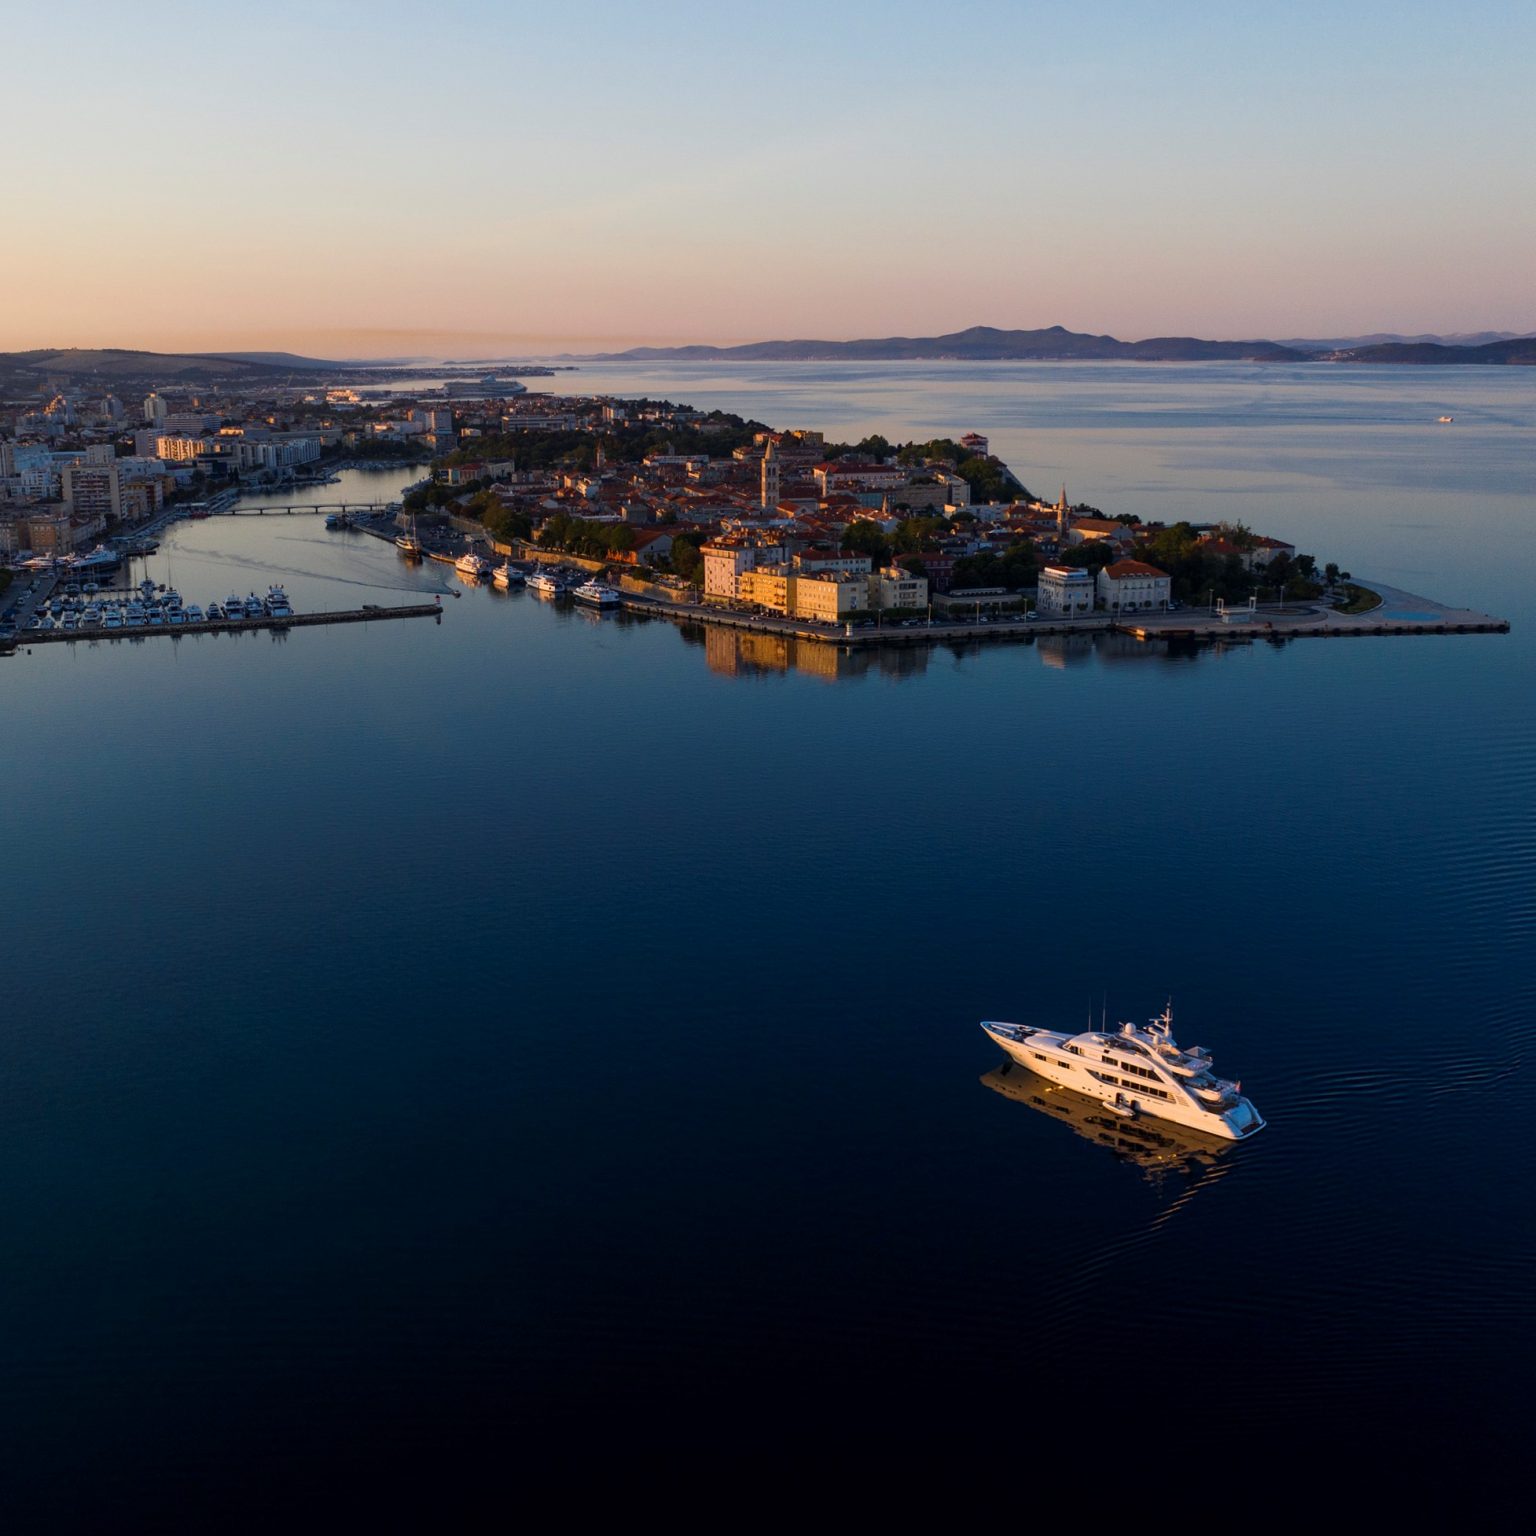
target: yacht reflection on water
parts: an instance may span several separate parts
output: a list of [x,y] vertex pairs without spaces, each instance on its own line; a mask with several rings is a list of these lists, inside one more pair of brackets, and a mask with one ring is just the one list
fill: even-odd
[[1222,1160],[1238,1143],[1228,1139],[1207,1136],[1164,1120],[1121,1118],[1109,1112],[1100,1101],[1052,1083],[1013,1062],[1007,1062],[982,1075],[981,1083],[999,1094],[1065,1123],[1076,1134],[1107,1149],[1113,1156],[1140,1169],[1150,1182],[1159,1183],[1170,1173],[1189,1179],[1191,1187],[1221,1176],[1226,1170]]

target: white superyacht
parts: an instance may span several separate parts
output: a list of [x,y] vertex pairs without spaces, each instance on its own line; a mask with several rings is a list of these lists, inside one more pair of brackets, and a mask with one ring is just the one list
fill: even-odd
[[1240,1083],[1216,1077],[1210,1053],[1199,1046],[1181,1050],[1172,1037],[1170,1006],[1143,1029],[1121,1022],[1116,1033],[1093,1029],[1074,1035],[1010,1023],[983,1021],[981,1027],[1013,1060],[1042,1077],[1099,1100],[1112,1113],[1125,1117],[1142,1115],[1170,1121],[1206,1134],[1233,1140],[1247,1139],[1266,1124],[1250,1101],[1240,1093]]

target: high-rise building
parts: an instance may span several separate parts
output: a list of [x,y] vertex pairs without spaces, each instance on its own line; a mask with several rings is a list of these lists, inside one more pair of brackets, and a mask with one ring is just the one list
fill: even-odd
[[116,465],[75,464],[62,469],[61,476],[61,489],[66,508],[70,513],[84,516],[118,518],[121,514],[121,478]]
[[143,415],[146,422],[158,426],[163,425],[169,412],[165,401],[157,393],[153,392],[143,401]]

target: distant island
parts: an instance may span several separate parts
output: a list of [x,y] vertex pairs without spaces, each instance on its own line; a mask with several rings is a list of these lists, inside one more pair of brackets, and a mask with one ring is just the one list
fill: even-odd
[[555,368],[518,362],[461,361],[449,363],[420,359],[358,360],[319,359],[285,352],[171,353],[121,348],[43,348],[0,354],[0,395],[35,392],[43,382],[117,388],[176,386],[184,388],[247,384],[385,384],[426,372],[442,378],[471,379],[488,374],[508,378],[551,375]]
[[590,361],[879,361],[886,360],[1045,361],[1119,360],[1154,362],[1214,361],[1522,365],[1536,365],[1536,336],[1497,339],[1474,345],[1425,340],[1381,341],[1365,337],[1360,345],[1311,347],[1262,340],[1218,341],[1189,337],[1163,337],[1127,342],[1111,336],[1073,332],[1059,326],[1036,330],[1008,330],[977,326],[937,337],[893,337],[844,341],[810,340],[765,341],[735,346],[642,347],[592,357]]

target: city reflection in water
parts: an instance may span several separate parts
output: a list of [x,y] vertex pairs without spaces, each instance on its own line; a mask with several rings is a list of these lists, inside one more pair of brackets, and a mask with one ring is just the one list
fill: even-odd
[[[795,671],[833,682],[876,675],[897,681],[925,674],[933,657],[966,659],[981,656],[989,648],[983,642],[946,640],[935,646],[917,643],[847,646],[831,642],[798,639],[788,634],[749,631],[709,623],[684,623],[678,632],[685,643],[702,649],[707,667],[718,675],[747,679]],[[1129,635],[1102,633],[1030,636],[992,643],[999,649],[1033,649],[1041,665],[1056,670],[1091,664],[1147,663],[1184,666],[1199,656],[1221,657],[1226,649],[1219,646],[1177,646],[1161,642],[1145,643]]]
[[739,630],[716,625],[685,626],[682,637],[691,644],[702,644],[708,668],[719,675],[740,677],[796,671],[833,682],[874,673],[897,679],[918,675],[927,669],[931,649],[925,646],[843,648],[831,643],[801,640],[789,635]]
[[1151,1118],[1122,1118],[1109,1113],[1097,1100],[1055,1085],[1013,1062],[1006,1062],[981,1077],[982,1084],[1007,1098],[1064,1123],[1077,1135],[1104,1148],[1119,1161],[1136,1166],[1150,1182],[1159,1185],[1172,1174],[1185,1183],[1185,1198],[1196,1189],[1222,1176],[1230,1165],[1222,1161],[1238,1144],[1227,1139],[1204,1136],[1188,1128]]

